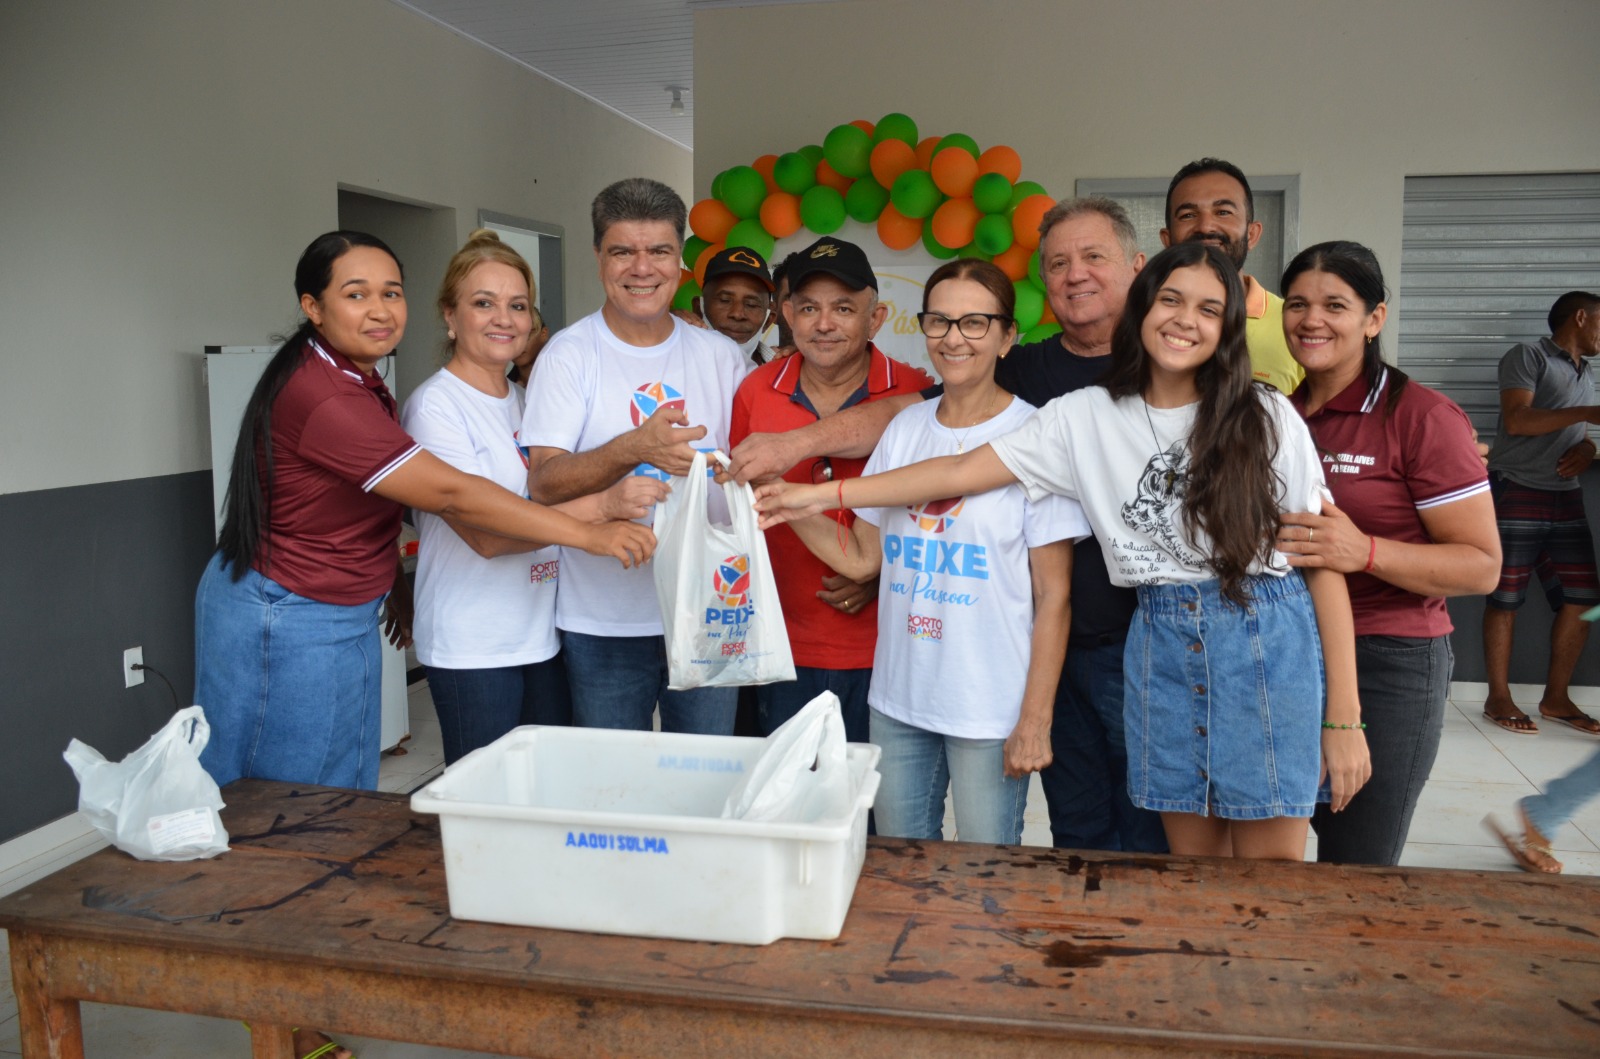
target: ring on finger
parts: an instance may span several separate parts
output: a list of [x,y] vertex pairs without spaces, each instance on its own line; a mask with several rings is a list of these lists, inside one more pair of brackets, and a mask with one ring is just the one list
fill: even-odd
[[1307,542],[1314,540],[1314,528],[1308,528]]

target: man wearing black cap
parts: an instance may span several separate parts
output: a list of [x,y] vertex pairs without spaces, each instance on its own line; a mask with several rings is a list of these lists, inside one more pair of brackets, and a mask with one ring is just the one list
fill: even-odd
[[771,350],[760,340],[771,321],[774,284],[763,256],[746,247],[730,247],[716,253],[705,268],[702,296],[696,300],[696,308],[711,328],[734,341],[754,368],[774,359]]
[[[799,428],[861,403],[919,391],[932,383],[926,373],[885,356],[871,341],[888,314],[877,298],[877,280],[860,246],[827,236],[790,257],[786,273],[792,290],[782,309],[793,332],[795,354],[763,365],[746,378],[734,397],[728,440],[735,445],[753,431],[778,432]],[[788,525],[766,531],[796,667],[797,681],[758,688],[762,730],[770,732],[823,690],[835,691],[843,706],[848,740],[868,741],[867,695],[876,635],[876,582],[861,586],[842,578],[814,556]],[[794,482],[836,481],[860,475],[866,460],[837,457],[802,460],[783,477]],[[854,514],[841,512],[834,514],[848,526]]]

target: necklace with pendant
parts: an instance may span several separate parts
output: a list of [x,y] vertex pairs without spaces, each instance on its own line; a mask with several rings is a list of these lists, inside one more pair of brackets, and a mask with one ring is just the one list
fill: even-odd
[[946,427],[957,441],[957,455],[965,453],[964,443],[965,439],[975,427],[988,419],[999,392],[997,387],[990,399],[987,406],[982,414],[959,435],[953,427]]
[[1141,397],[1141,402],[1152,438],[1156,446],[1157,455],[1165,469],[1164,478],[1166,495],[1171,496],[1174,489],[1178,474],[1168,459],[1166,450],[1162,445],[1161,441],[1155,430],[1149,410],[1149,405]]

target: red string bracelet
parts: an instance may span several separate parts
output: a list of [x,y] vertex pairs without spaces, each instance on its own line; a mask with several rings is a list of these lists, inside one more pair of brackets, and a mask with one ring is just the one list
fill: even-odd
[[836,522],[837,530],[837,540],[842,555],[846,554],[846,550],[844,534],[844,504],[842,495],[843,479],[841,478],[837,484],[838,508],[840,512]]
[[1369,535],[1370,544],[1369,553],[1369,557],[1363,571],[1365,573],[1371,573],[1374,567],[1376,550],[1376,535]]

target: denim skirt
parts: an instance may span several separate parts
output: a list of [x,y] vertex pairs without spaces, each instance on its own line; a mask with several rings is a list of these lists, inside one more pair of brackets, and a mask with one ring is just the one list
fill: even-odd
[[1329,800],[1326,788],[1318,790],[1326,690],[1320,638],[1311,598],[1300,573],[1291,571],[1286,577],[1256,576],[1245,581],[1251,602],[1243,607],[1222,598],[1218,582],[1141,586],[1124,654],[1125,711],[1129,796],[1141,808],[1245,820],[1311,816],[1317,802]]

